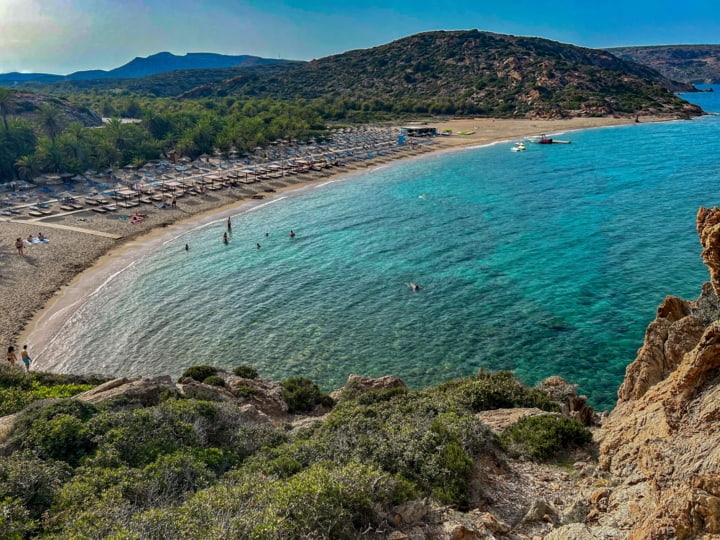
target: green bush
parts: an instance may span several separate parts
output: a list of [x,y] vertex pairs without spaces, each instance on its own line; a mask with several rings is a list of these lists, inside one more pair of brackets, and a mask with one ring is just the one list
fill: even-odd
[[249,366],[241,365],[233,369],[233,374],[239,377],[249,379],[253,379],[257,378],[258,374],[257,370],[254,368]]
[[446,382],[428,390],[440,399],[447,399],[449,394],[452,400],[474,412],[503,408],[534,407],[549,411],[557,411],[559,406],[540,390],[525,386],[513,376],[512,372],[504,371],[494,373],[482,370],[475,376]]
[[282,399],[287,403],[289,413],[295,413],[310,412],[318,405],[330,407],[334,405],[334,402],[330,396],[321,392],[316,384],[309,379],[301,377],[286,379],[281,384],[282,389],[281,394]]
[[47,404],[34,404],[25,409],[17,418],[14,432],[10,440],[11,447],[26,449],[45,459],[61,460],[74,465],[86,454],[92,451],[95,447],[91,433],[87,430],[85,422],[98,413],[98,409],[94,405],[76,400],[64,399]]
[[65,463],[58,461],[42,460],[30,454],[17,454],[10,458],[0,458],[0,500],[11,499],[21,503],[30,513],[33,518],[38,519],[51,505],[56,493],[71,474],[71,469]]
[[549,460],[569,450],[589,443],[592,439],[592,434],[578,421],[563,416],[543,415],[522,419],[504,430],[499,437],[502,445],[512,456],[524,457],[540,461]]
[[221,377],[217,375],[211,375],[202,381],[203,383],[208,385],[221,387],[225,387],[225,380]]
[[193,366],[185,370],[185,371],[178,380],[181,381],[186,378],[191,378],[199,382],[203,381],[209,377],[217,374],[217,368],[211,366],[203,365]]

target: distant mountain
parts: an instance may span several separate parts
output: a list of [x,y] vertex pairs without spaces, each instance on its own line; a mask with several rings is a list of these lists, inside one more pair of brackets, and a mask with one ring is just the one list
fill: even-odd
[[698,114],[700,109],[677,98],[673,91],[692,90],[691,86],[674,82],[650,68],[622,60],[605,51],[589,49],[533,37],[519,37],[472,30],[468,31],[439,31],[417,34],[374,48],[352,51],[311,61],[296,68],[265,76],[241,76],[207,85],[186,93],[184,97],[236,95],[265,96],[283,99],[331,97],[361,102],[366,110],[384,110],[396,112],[414,112],[478,114],[500,117],[551,117],[674,112]]
[[22,84],[27,82],[50,83],[62,81],[108,79],[136,78],[179,70],[205,69],[255,66],[282,63],[284,60],[260,58],[256,56],[242,55],[226,55],[210,53],[190,53],[180,56],[167,52],[161,52],[145,58],[138,57],[124,65],[108,71],[100,70],[78,71],[66,76],[47,74],[22,74],[18,73],[0,74],[0,85]]
[[29,83],[27,87],[40,91],[65,94],[86,90],[106,91],[120,89],[139,94],[149,95],[157,97],[173,97],[208,84],[240,76],[252,77],[268,75],[295,68],[305,63],[297,61],[284,61],[275,63],[239,67],[204,69],[190,69],[159,73],[139,78],[116,79],[112,78],[65,80],[54,82],[49,85],[40,83]]
[[669,45],[665,46],[651,46],[621,47],[606,49],[611,53],[623,59],[633,61],[653,68],[668,78],[692,84],[720,84],[720,45]]

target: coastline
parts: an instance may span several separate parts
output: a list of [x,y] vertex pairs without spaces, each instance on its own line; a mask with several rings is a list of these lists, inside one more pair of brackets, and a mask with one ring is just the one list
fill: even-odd
[[[631,124],[635,123],[634,118],[575,118],[562,120],[524,120],[478,119],[454,120],[426,124],[437,129],[472,132],[466,135],[437,136],[431,146],[422,145],[416,150],[409,148],[394,155],[370,159],[360,164],[329,169],[321,173],[284,178],[280,187],[277,181],[269,180],[251,185],[252,190],[268,196],[261,201],[253,200],[251,192],[236,188],[209,193],[200,197],[178,199],[178,209],[159,210],[152,208],[146,221],[138,226],[118,219],[118,215],[97,216],[87,211],[39,220],[3,222],[0,237],[4,255],[0,260],[0,333],[6,344],[20,346],[27,342],[35,355],[61,326],[73,310],[115,273],[132,264],[125,255],[131,251],[136,259],[171,238],[179,236],[206,223],[214,222],[233,214],[246,205],[266,204],[290,190],[295,191],[315,186],[394,161],[432,153],[514,140],[525,136]],[[48,244],[34,245],[25,250],[26,257],[19,257],[12,246],[16,237],[24,238],[42,232],[52,240]],[[644,117],[640,122],[676,120],[675,117]],[[116,237],[98,236],[88,231]]]

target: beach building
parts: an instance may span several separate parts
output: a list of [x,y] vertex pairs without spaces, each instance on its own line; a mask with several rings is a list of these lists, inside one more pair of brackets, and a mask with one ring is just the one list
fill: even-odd
[[401,133],[407,136],[414,137],[433,137],[437,135],[437,130],[435,127],[421,126],[408,126],[401,128]]

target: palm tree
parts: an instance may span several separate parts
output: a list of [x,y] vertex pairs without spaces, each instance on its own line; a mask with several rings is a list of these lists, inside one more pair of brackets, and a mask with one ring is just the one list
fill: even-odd
[[61,132],[61,121],[62,113],[56,105],[50,104],[44,104],[39,107],[40,115],[40,120],[41,126],[54,144],[56,136]]
[[9,129],[7,119],[7,115],[14,110],[14,96],[11,90],[7,88],[0,88],[0,115],[2,115],[3,122],[6,133]]
[[18,176],[22,179],[27,181],[29,179],[33,177],[38,170],[38,164],[36,156],[32,155],[26,155],[19,158],[15,161],[15,166],[18,172]]

